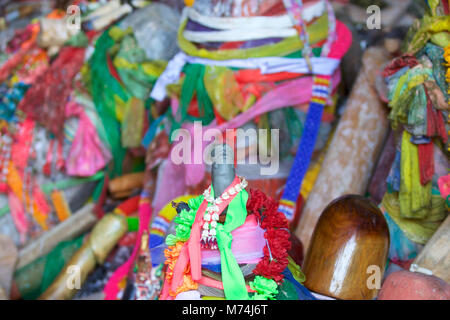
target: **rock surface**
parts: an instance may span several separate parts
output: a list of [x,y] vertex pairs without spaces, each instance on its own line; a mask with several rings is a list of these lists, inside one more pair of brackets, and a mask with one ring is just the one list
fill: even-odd
[[406,271],[398,271],[389,275],[384,282],[378,296],[378,300],[450,300],[450,285],[441,279],[433,276]]

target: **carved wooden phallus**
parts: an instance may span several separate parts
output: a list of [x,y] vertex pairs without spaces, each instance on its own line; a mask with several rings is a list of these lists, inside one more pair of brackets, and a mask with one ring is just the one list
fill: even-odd
[[338,299],[359,300],[369,300],[375,298],[377,294],[377,279],[381,284],[389,249],[389,232],[387,224],[381,211],[367,199],[358,195],[345,195],[334,200],[325,208],[317,223],[304,261],[303,270],[306,276],[305,286],[313,292]]

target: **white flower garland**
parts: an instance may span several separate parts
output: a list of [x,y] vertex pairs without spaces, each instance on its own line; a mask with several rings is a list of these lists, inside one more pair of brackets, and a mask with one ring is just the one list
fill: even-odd
[[205,190],[203,194],[205,199],[208,203],[212,205],[207,208],[204,215],[203,219],[204,221],[202,234],[201,239],[203,245],[212,249],[217,249],[216,231],[217,223],[219,220],[219,206],[224,200],[228,200],[232,196],[246,188],[248,184],[245,178],[240,178],[241,182],[232,187],[227,190],[219,197],[215,199],[211,194],[211,187]]

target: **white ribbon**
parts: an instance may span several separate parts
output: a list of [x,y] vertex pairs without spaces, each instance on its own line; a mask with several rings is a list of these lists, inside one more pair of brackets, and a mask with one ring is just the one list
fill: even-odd
[[268,28],[264,28],[254,29],[245,29],[241,30],[235,29],[220,31],[195,31],[183,30],[183,37],[189,41],[197,43],[212,42],[225,42],[244,41],[261,39],[274,38],[283,38],[292,37],[297,35],[296,29],[292,28]]
[[[221,42],[244,41],[259,39],[276,38],[284,38],[298,35],[297,29],[293,28],[294,24],[288,15],[272,16],[267,17],[263,16],[249,17],[220,17],[204,16],[191,7],[186,9],[185,14],[189,19],[202,25],[214,29],[219,29],[216,31],[199,31],[183,30],[183,36],[189,41],[198,43],[209,42]],[[326,2],[323,0],[303,8],[302,13],[302,19],[307,22],[319,17],[324,13]]]
[[[226,30],[234,29],[242,31],[244,30],[265,28],[272,29],[276,29],[289,28],[293,27],[293,23],[287,14],[276,16],[264,16],[242,17],[222,17],[206,16],[201,14],[192,7],[188,7],[187,15],[189,19],[202,25],[213,29]],[[319,17],[325,12],[325,1],[322,0],[310,5],[305,5],[302,11],[302,19],[307,22],[311,21],[315,18]]]
[[226,30],[234,29],[238,30],[247,29],[252,29],[267,28],[271,27],[276,28],[287,28],[294,27],[288,15],[274,16],[262,17],[264,16],[248,17],[219,17],[205,16],[201,14],[192,7],[189,7],[187,14],[189,19],[202,25],[213,29]]
[[[259,69],[262,74],[271,74],[281,72],[290,72],[295,73],[310,74],[306,60],[302,58],[268,57],[243,59],[217,60],[206,59],[197,57],[189,56],[182,52],[180,52],[169,62],[165,70],[158,79],[153,88],[150,97],[158,101],[162,101],[166,95],[166,87],[168,84],[175,83],[179,80],[183,66],[187,63],[214,66],[231,67],[245,69]],[[338,67],[340,60],[338,59],[323,57],[314,57],[310,59],[312,67],[312,74],[317,75],[332,75]]]
[[165,69],[156,82],[151,92],[150,97],[158,101],[162,101],[166,95],[166,86],[169,84],[175,83],[178,81],[183,67],[187,61],[186,59],[187,55],[182,52],[179,52],[170,60]]

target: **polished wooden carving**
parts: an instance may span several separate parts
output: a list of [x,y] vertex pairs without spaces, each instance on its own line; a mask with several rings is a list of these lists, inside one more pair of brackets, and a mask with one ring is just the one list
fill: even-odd
[[339,299],[375,299],[383,275],[389,249],[389,232],[387,224],[383,215],[379,209],[367,199],[358,195],[346,195],[332,201],[323,211],[313,233],[310,246],[305,257],[303,268],[306,278],[305,286],[312,291],[320,294]]

